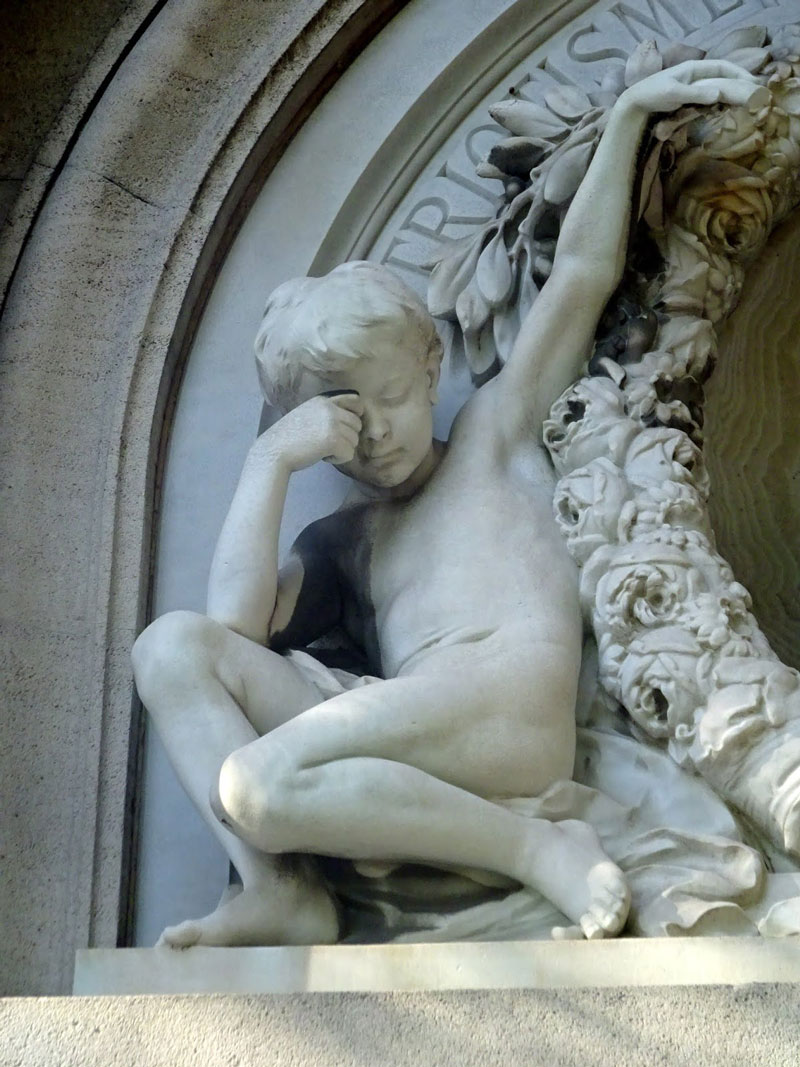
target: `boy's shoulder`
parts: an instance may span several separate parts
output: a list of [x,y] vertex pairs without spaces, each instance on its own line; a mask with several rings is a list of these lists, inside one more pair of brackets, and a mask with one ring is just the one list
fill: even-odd
[[313,521],[301,531],[295,542],[295,549],[302,558],[321,557],[338,560],[354,551],[366,535],[371,515],[377,506],[376,502],[367,500],[351,500],[347,499],[337,510]]

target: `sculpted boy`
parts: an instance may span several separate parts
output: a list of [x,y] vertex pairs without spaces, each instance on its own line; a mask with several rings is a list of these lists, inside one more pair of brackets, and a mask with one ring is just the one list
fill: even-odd
[[[727,62],[692,62],[658,73],[628,89],[614,108],[600,146],[564,221],[551,276],[523,324],[507,366],[463,406],[446,445],[431,436],[441,348],[432,320],[416,296],[384,268],[368,263],[347,263],[324,278],[290,281],[271,296],[256,345],[264,392],[286,414],[251,447],[213,559],[205,617],[181,611],[158,619],[139,639],[133,652],[137,684],[184,786],[237,867],[244,887],[209,916],[166,929],[161,941],[174,946],[332,942],[339,934],[335,905],[306,853],[370,861],[409,861],[498,872],[539,890],[571,920],[556,936],[610,937],[622,931],[630,904],[627,885],[588,824],[523,818],[494,800],[533,795],[572,775],[575,741],[574,709],[581,652],[577,575],[552,516],[553,472],[541,442],[541,426],[552,403],[578,375],[589,353],[597,322],[623,271],[636,151],[649,114],[691,103],[748,103],[755,80]],[[361,486],[336,513],[307,527],[279,572],[277,545],[285,497],[291,474],[320,460],[332,461]],[[306,654],[285,651],[306,645],[339,623],[365,652],[376,679],[329,670]]]

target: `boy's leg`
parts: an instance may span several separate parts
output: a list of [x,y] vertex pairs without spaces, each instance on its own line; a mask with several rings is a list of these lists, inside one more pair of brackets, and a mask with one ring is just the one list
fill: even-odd
[[[486,703],[489,692],[506,699],[510,688],[487,685],[486,672],[464,665],[458,675],[407,676],[346,693],[309,710],[229,757],[220,774],[221,814],[242,838],[269,852],[299,851],[362,859],[406,860],[495,870],[540,890],[590,937],[617,934],[626,920],[630,896],[620,871],[605,855],[593,830],[581,822],[554,823],[522,817],[482,797],[491,794],[508,795],[518,790],[523,764],[537,762],[536,729],[518,715]],[[507,782],[501,780],[503,767],[510,769]],[[552,777],[570,776],[562,770]]]
[[321,885],[310,857],[268,855],[248,844],[224,827],[212,811],[211,798],[216,795],[220,768],[230,753],[319,702],[321,694],[285,659],[201,615],[176,611],[157,620],[141,636],[133,649],[134,668],[138,691],[154,722],[181,784],[227,853],[242,878],[243,892],[231,897],[209,916],[166,929],[160,942],[181,946],[197,943],[224,944],[310,943],[336,940],[338,929],[334,903]]

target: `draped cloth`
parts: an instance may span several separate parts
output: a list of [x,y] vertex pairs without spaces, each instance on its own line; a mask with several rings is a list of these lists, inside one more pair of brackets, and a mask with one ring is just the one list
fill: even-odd
[[[560,820],[581,818],[595,828],[605,849],[626,875],[633,898],[626,933],[642,936],[730,935],[779,936],[800,932],[800,875],[791,860],[764,851],[766,845],[738,820],[703,780],[680,769],[664,751],[632,736],[626,718],[595,703],[578,718],[587,724],[579,728],[574,780],[557,782],[539,797],[496,800],[523,816]],[[439,870],[410,863],[398,866],[332,861],[326,872],[345,910],[345,942],[549,939],[552,927],[572,922],[536,891],[487,872]]]

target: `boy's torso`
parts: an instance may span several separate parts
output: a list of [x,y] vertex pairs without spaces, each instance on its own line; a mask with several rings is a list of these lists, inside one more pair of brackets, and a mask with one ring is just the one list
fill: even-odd
[[429,481],[409,500],[368,503],[345,508],[321,522],[343,586],[345,627],[386,678],[413,671],[443,649],[480,640],[501,630],[526,643],[547,641],[575,645],[581,640],[576,571],[552,516],[552,498],[555,478],[548,457],[539,442],[524,442],[510,449],[493,428],[489,396],[476,395],[457,418],[446,451]]

